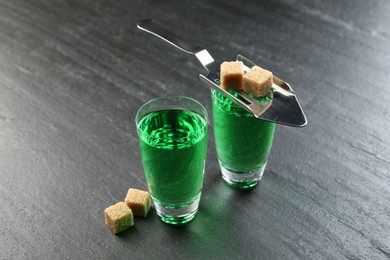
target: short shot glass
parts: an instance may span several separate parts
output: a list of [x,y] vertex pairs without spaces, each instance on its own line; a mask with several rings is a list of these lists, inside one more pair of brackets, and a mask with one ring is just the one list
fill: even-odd
[[212,90],[211,94],[212,102],[212,107],[213,123],[215,142],[219,163],[223,179],[231,186],[237,188],[246,189],[256,186],[264,172],[272,145],[275,128],[275,123],[267,122],[256,118],[250,113],[239,106],[230,99],[225,97],[216,90]]
[[208,137],[208,116],[206,110],[199,102],[187,97],[159,97],[148,102],[140,108],[135,118],[139,140],[141,156],[149,191],[154,202],[157,213],[162,221],[169,224],[183,224],[192,220],[196,216],[201,195],[206,157]]

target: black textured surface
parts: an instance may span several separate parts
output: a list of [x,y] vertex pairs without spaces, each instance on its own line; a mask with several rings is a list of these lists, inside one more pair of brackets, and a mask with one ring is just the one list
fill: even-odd
[[[184,259],[230,258],[235,259],[321,259],[384,259],[390,257],[390,86],[390,1],[303,1],[293,0],[236,2],[232,1],[83,1],[5,0],[0,3],[0,258],[39,259],[69,258],[110,259],[114,258],[157,259],[179,258]],[[266,172],[261,184],[250,192],[240,192],[225,185],[219,175],[212,134],[209,139],[209,151],[200,210],[194,221],[183,227],[172,227],[160,222],[153,210],[147,219],[137,219],[135,227],[115,237],[105,225],[103,212],[106,207],[124,198],[128,187],[147,188],[141,165],[134,119],[137,109],[146,101],[161,95],[186,95],[201,101],[210,112],[209,90],[196,78],[202,69],[197,60],[136,29],[136,21],[153,17],[184,38],[207,48],[218,60],[233,60],[238,52],[270,70],[291,84],[298,96],[309,122],[304,129],[278,127]]]

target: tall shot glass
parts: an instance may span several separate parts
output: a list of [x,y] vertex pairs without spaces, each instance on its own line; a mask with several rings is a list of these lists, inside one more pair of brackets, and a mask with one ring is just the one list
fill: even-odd
[[183,224],[192,220],[197,212],[202,190],[207,148],[208,134],[208,116],[206,110],[199,102],[187,97],[161,97],[149,101],[140,108],[135,119],[137,127],[142,162],[150,192],[158,215],[163,222],[171,224]]
[[212,100],[212,104],[213,124],[215,140],[218,159],[223,179],[231,186],[244,189],[250,188],[256,185],[262,177],[271,148],[274,135],[275,124],[257,119],[250,113],[241,108],[231,100],[225,97],[213,89],[211,94]]

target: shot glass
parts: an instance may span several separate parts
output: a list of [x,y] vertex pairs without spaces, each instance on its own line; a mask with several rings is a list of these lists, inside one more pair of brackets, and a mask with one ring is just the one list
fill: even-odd
[[247,189],[256,185],[262,177],[272,145],[274,134],[275,124],[257,119],[250,113],[240,107],[235,103],[218,92],[213,89],[211,94],[212,100],[212,104],[213,124],[216,148],[220,167],[223,179],[231,186],[238,188]]
[[206,157],[208,137],[208,116],[206,110],[199,102],[187,97],[161,97],[149,101],[140,108],[135,119],[137,127],[142,162],[149,190],[158,215],[163,222],[171,224],[183,224],[192,220],[195,216],[198,209],[202,188]]

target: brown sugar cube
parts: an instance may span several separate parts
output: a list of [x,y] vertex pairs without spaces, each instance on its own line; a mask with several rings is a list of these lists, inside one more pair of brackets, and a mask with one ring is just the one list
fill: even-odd
[[107,225],[112,231],[115,234],[127,229],[132,226],[134,225],[133,214],[131,209],[127,206],[125,202],[120,202],[105,209],[105,222]]
[[149,192],[144,191],[136,189],[130,188],[128,191],[125,201],[128,207],[132,209],[134,216],[145,217],[146,217],[149,211],[150,207],[150,196]]
[[231,62],[223,62],[221,65],[220,69],[221,87],[226,90],[229,89],[238,90],[242,89],[242,81],[244,73],[244,69],[243,62],[241,61],[235,61]]
[[267,95],[267,94],[272,87],[273,81],[273,76],[272,72],[269,71],[261,68],[257,66],[253,66],[251,70],[244,74],[243,79],[243,90],[248,93],[250,93],[258,97],[261,97]]

